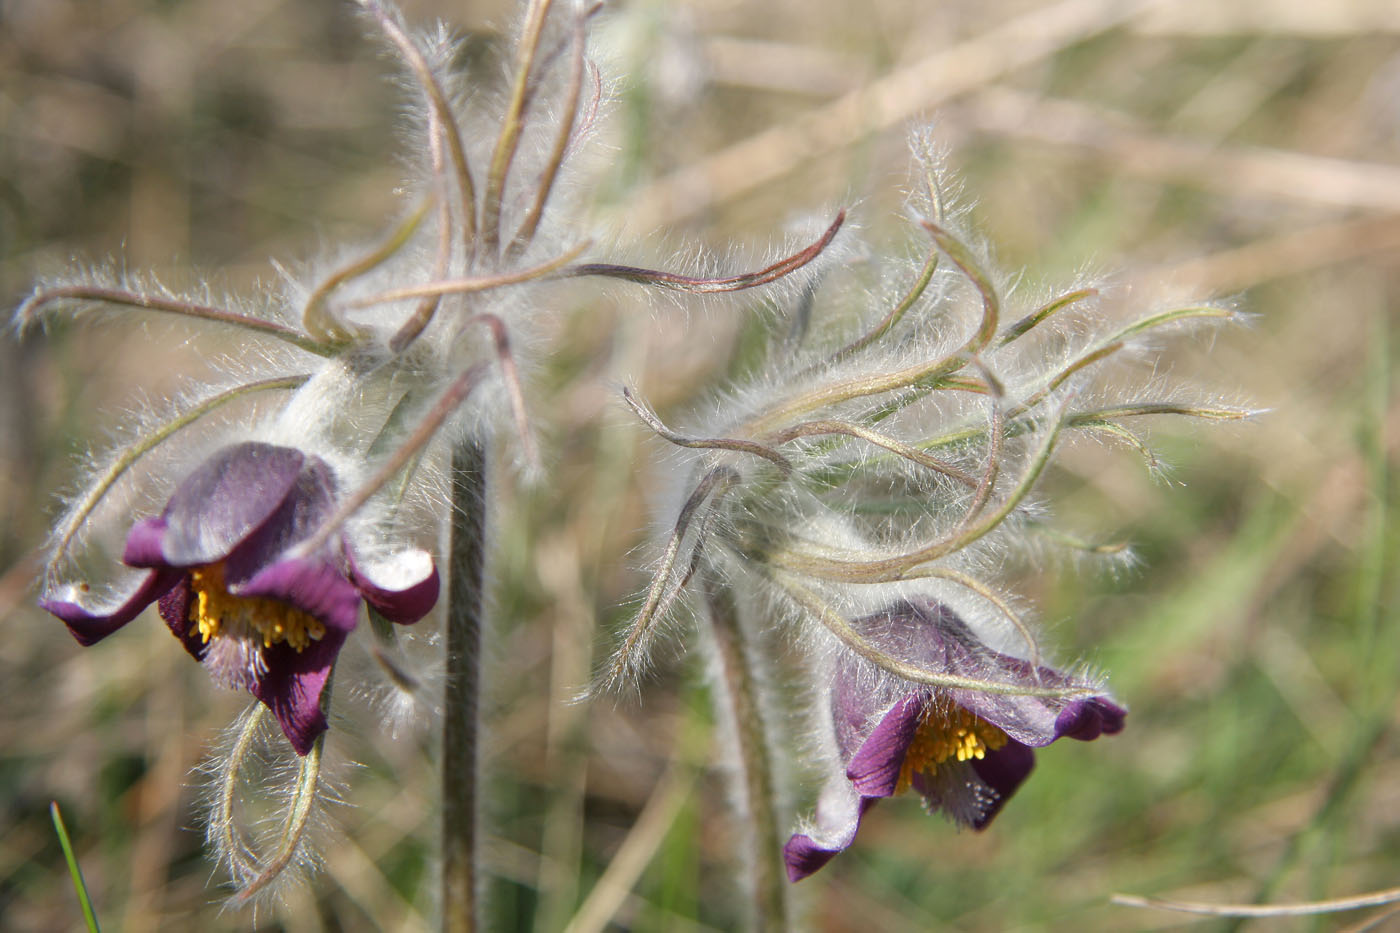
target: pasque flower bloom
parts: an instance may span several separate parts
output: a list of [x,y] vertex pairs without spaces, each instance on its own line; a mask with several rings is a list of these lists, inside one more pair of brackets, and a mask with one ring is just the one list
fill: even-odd
[[[876,801],[914,787],[930,810],[940,810],[956,822],[979,830],[985,828],[1029,774],[1034,764],[1033,748],[1045,746],[1064,736],[1087,741],[1122,730],[1126,711],[1103,696],[1090,695],[1091,685],[1053,669],[995,651],[979,642],[969,627],[947,606],[928,600],[900,602],[852,624],[881,651],[928,671],[1022,687],[1025,693],[994,693],[972,688],[927,688],[873,672],[869,663],[848,652],[837,658],[829,692],[829,713],[842,773],[834,774],[818,804],[813,826],[792,836],[784,850],[788,876],[793,882],[812,874],[853,843],[862,815]],[[1084,697],[1034,696],[1037,688],[1065,689],[1083,685]]]
[[[1124,547],[1087,542],[1055,525],[1043,483],[1063,449],[1085,437],[1108,438],[1142,454],[1151,470],[1160,463],[1134,425],[1165,415],[1220,421],[1246,419],[1250,411],[1201,397],[1164,379],[1154,338],[1235,319],[1231,308],[1207,304],[1156,308],[1124,316],[1110,294],[1088,285],[1031,295],[1000,271],[969,225],[929,140],[917,139],[919,187],[910,205],[924,260],[863,257],[859,277],[834,268],[803,292],[774,334],[766,362],[726,389],[691,427],[672,427],[629,388],[623,398],[656,434],[687,453],[691,465],[676,488],[674,518],[645,597],[598,680],[603,687],[628,686],[646,672],[654,643],[689,601],[713,635],[716,702],[740,770],[734,797],[750,806],[756,917],[778,928],[786,897],[780,878],[805,878],[853,843],[863,814],[875,801],[911,787],[961,825],[984,828],[1028,776],[1036,749],[1067,735],[1084,740],[1121,730],[1125,715],[1094,682],[1041,665],[1037,634],[1010,590],[1016,574],[1060,550],[1130,559]],[[813,819],[778,847],[787,723],[809,716],[826,749],[819,764],[829,774]]]
[[369,548],[341,530],[318,542],[323,524],[335,514],[341,489],[329,464],[299,449],[249,441],[221,449],[196,468],[173,493],[160,516],[137,521],[127,536],[123,562],[149,571],[137,590],[115,606],[97,609],[72,598],[49,598],[41,605],[64,621],[80,644],[91,645],[119,629],[156,601],[169,628],[220,684],[250,691],[271,710],[298,754],[305,755],[326,726],[320,699],[338,652],[357,622],[362,599],[392,621],[407,625],[421,619],[438,600],[439,580],[431,555],[415,548],[399,549],[389,561],[367,562]]

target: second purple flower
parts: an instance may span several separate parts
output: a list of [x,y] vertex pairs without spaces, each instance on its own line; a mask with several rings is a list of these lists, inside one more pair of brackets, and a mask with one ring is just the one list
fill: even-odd
[[399,549],[389,562],[366,563],[369,546],[340,531],[308,550],[304,547],[336,512],[341,488],[326,461],[297,449],[250,441],[221,449],[201,464],[174,492],[160,516],[136,522],[128,534],[122,562],[149,572],[136,591],[115,606],[95,608],[73,598],[46,598],[43,607],[64,621],[80,644],[92,645],[132,620],[154,601],[171,631],[222,686],[247,689],[270,709],[297,753],[304,756],[327,726],[320,700],[337,654],[358,621],[362,599],[392,622],[415,623],[430,611],[439,596],[439,577],[430,555],[415,548]]
[[1034,750],[1067,736],[1085,741],[1123,730],[1126,711],[1101,695],[1070,698],[1032,695],[1037,688],[1073,688],[1082,682],[1059,671],[1001,653],[982,644],[964,622],[948,607],[934,601],[900,602],[853,624],[879,650],[927,671],[1023,687],[1027,693],[994,693],[979,689],[929,688],[884,676],[852,653],[838,657],[828,695],[830,724],[843,771],[830,777],[810,827],[793,835],[783,850],[789,879],[795,882],[813,873],[853,843],[863,815],[875,801],[914,788],[930,810],[941,811],[955,822],[979,830],[985,828],[1029,775],[1034,765]]

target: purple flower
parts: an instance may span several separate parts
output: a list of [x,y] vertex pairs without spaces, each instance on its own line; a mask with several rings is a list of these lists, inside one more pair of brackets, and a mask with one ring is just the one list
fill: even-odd
[[89,646],[117,630],[154,602],[173,633],[221,685],[247,689],[271,710],[298,754],[305,755],[327,726],[320,699],[338,652],[358,620],[361,598],[395,623],[418,622],[436,603],[440,582],[430,554],[408,548],[370,569],[344,532],[333,533],[325,544],[305,554],[296,546],[309,540],[334,513],[339,502],[336,478],[324,460],[292,448],[249,442],[223,448],[203,463],[176,489],[159,517],[138,521],[128,533],[123,562],[150,571],[135,592],[118,605],[100,610],[66,599],[45,599],[40,605],[64,621],[79,643]]
[[[812,874],[853,843],[862,817],[874,802],[914,787],[930,810],[941,810],[959,824],[984,829],[1034,768],[1034,749],[1066,736],[1086,741],[1122,731],[1126,711],[1104,697],[1068,698],[929,687],[877,677],[870,664],[845,654],[836,664],[830,695],[831,724],[845,772],[830,780],[818,803],[814,823],[807,832],[794,833],[783,850],[791,882]],[[1063,673],[997,652],[980,643],[960,618],[944,605],[933,602],[901,602],[853,624],[879,650],[931,672],[1024,686],[1028,689],[1075,687],[1079,682]]]

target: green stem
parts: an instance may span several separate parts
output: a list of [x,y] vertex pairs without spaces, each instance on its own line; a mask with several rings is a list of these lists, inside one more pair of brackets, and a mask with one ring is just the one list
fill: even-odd
[[755,931],[782,931],[788,928],[784,867],[778,831],[777,804],[768,729],[751,660],[752,653],[729,591],[708,578],[704,584],[707,610],[720,661],[721,692],[728,699],[739,750],[739,775],[751,830],[748,843],[754,848],[750,862]]
[[447,933],[468,933],[476,929],[477,878],[476,873],[478,770],[478,720],[482,626],[486,469],[486,451],[478,441],[468,440],[456,446],[452,456],[452,512],[449,552],[449,582],[446,633],[446,666],[442,760],[442,929]]
[[[245,904],[278,878],[295,860],[316,805],[325,732],[316,739],[307,755],[301,759],[292,802],[287,810],[286,822],[274,853],[233,897],[232,903]],[[251,721],[255,725],[251,731],[256,733],[256,719]],[[326,698],[330,696],[328,683]]]

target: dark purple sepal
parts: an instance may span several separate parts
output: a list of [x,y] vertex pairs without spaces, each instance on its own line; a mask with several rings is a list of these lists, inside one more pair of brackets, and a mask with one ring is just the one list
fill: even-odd
[[297,487],[308,457],[298,450],[254,442],[236,444],[214,453],[178,486],[160,516],[166,527],[159,546],[164,561],[172,566],[191,567],[220,561],[275,519]]
[[345,640],[345,633],[329,628],[322,639],[309,645],[301,653],[284,643],[265,648],[263,656],[267,669],[250,689],[251,693],[269,708],[297,754],[303,756],[309,753],[315,741],[328,727],[321,705],[321,700],[333,663]]
[[182,644],[190,655],[197,660],[202,660],[206,647],[197,625],[190,621],[190,609],[194,596],[188,575],[181,575],[179,581],[158,602],[158,611],[172,633]]
[[784,846],[783,852],[788,882],[797,882],[821,869],[843,849],[822,847],[806,834],[794,834]]
[[873,797],[861,797],[854,822],[849,832],[825,846],[806,833],[794,833],[782,849],[789,882],[794,883],[820,870],[838,854],[846,850],[854,841],[861,821],[866,813],[880,799]]
[[[996,651],[983,644],[953,609],[933,601],[900,602],[858,621],[858,627],[881,649],[902,660],[932,672],[971,676],[993,682],[1030,687],[1071,688],[1083,686],[1085,682],[1055,669]],[[967,688],[951,688],[945,693],[953,703],[1001,729],[1012,739],[1030,747],[1043,747],[1067,735],[1088,739],[1122,730],[1124,711],[1103,697],[1092,697],[1069,701],[1023,694],[986,692]],[[857,683],[854,668],[857,663],[853,658],[844,679]]]
[[[229,550],[223,560],[229,579],[239,580],[248,578],[261,569],[275,562],[318,530],[336,509],[335,480],[326,464],[317,458],[308,457],[300,474],[280,505]],[[315,554],[321,559],[331,560],[340,543],[338,534]]]
[[228,590],[231,595],[244,598],[270,598],[299,609],[325,624],[328,632],[339,631],[342,637],[355,628],[359,613],[360,594],[352,583],[325,561],[312,558],[292,558],[277,562],[260,570],[247,580],[238,582],[229,581]]
[[40,599],[39,606],[62,620],[76,640],[85,647],[94,644],[127,624],[178,582],[182,576],[178,571],[152,570],[131,594],[109,609],[95,611],[73,601],[53,599]]
[[[948,691],[954,703],[1004,731],[1011,739],[1032,747],[1042,747],[1050,744],[1063,734],[1056,730],[1057,710],[1043,698],[1033,696],[983,693],[973,690],[958,689]],[[1034,686],[1033,681],[1026,686]]]
[[1122,731],[1125,724],[1126,710],[1101,697],[1085,699],[1072,701],[1061,710],[1056,719],[1055,728],[1057,735],[1090,742],[1104,734],[1112,735]]
[[1032,748],[1010,739],[1003,748],[988,752],[984,758],[971,760],[971,767],[980,780],[995,793],[996,797],[972,823],[972,827],[977,830],[983,830],[1000,811],[1019,787],[1028,777],[1035,765],[1035,754]]
[[909,748],[917,733],[925,704],[916,694],[910,694],[899,701],[888,711],[861,744],[848,763],[846,773],[855,790],[864,798],[893,796],[897,788],[899,775]]
[[127,536],[121,561],[129,566],[141,568],[167,568],[171,566],[165,557],[163,551],[163,542],[167,529],[167,524],[162,517],[142,519],[133,525]]
[[[366,566],[357,561],[353,552],[347,547],[347,560],[350,579],[367,602],[386,618],[398,624],[412,624],[422,619],[436,604],[440,594],[440,577],[430,555],[423,552],[411,552],[411,556],[419,565],[410,579],[401,586],[392,586],[373,579]],[[410,560],[410,554],[400,555],[401,560]]]

